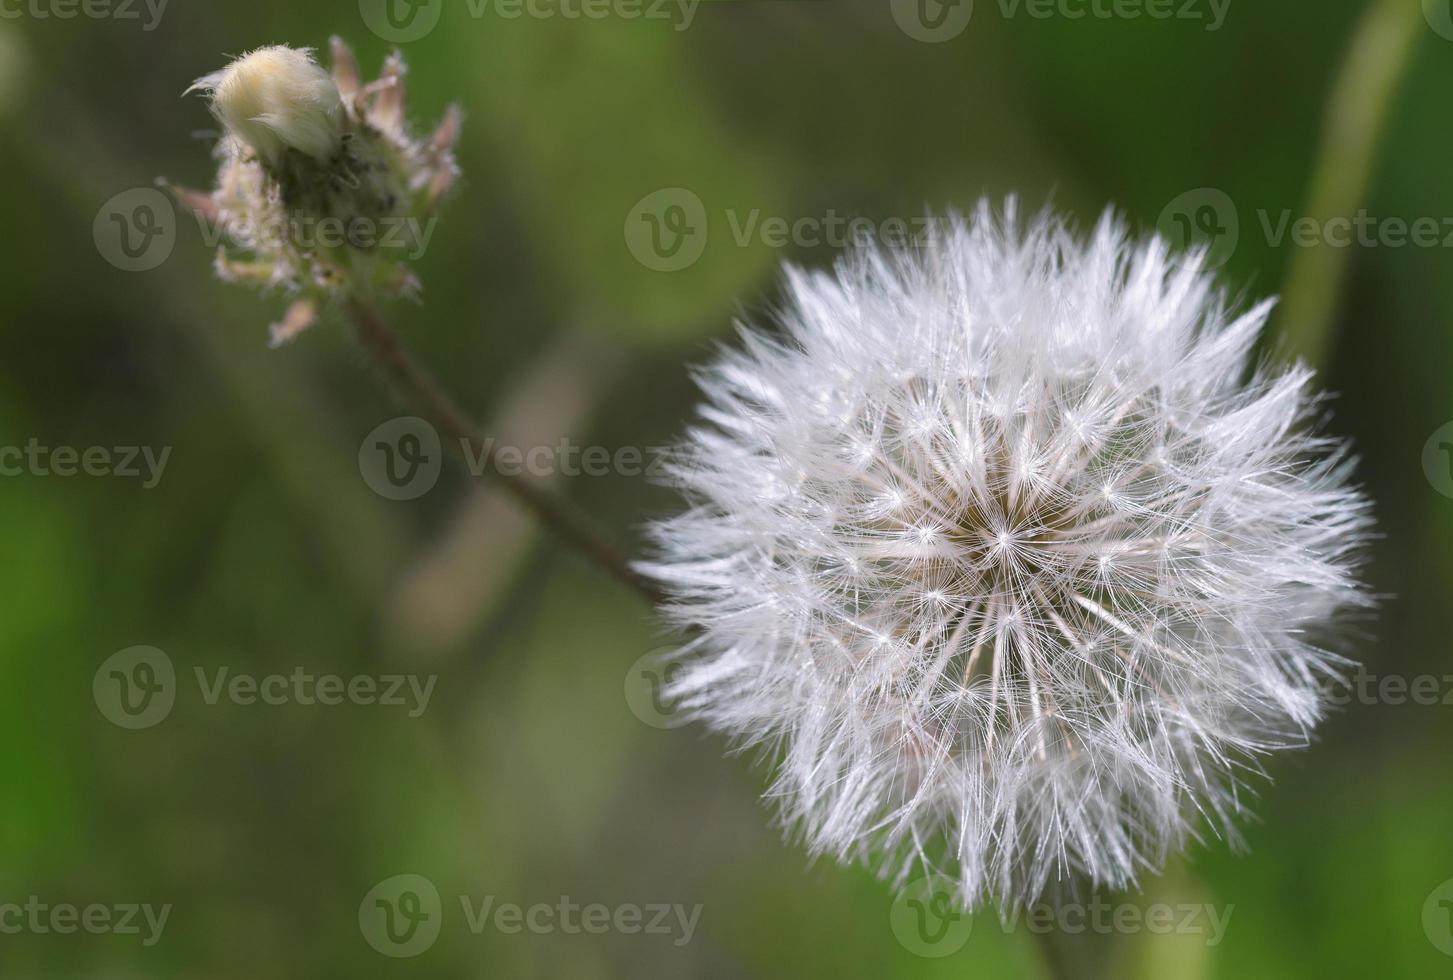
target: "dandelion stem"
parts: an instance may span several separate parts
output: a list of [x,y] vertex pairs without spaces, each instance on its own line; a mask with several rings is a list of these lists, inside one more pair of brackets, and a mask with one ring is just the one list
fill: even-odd
[[[1306,215],[1324,224],[1335,217],[1349,218],[1364,199],[1393,93],[1423,25],[1420,5],[1409,0],[1376,0],[1362,17],[1328,102],[1321,145],[1312,177]],[[1312,247],[1300,249],[1292,258],[1286,281],[1281,318],[1284,334],[1293,353],[1316,365],[1323,365],[1332,347],[1334,319],[1343,287],[1350,249],[1323,241]]]
[[[495,451],[451,398],[404,347],[400,339],[375,308],[362,300],[352,299],[347,307],[360,341],[399,398],[438,430],[457,451],[457,460],[494,480],[497,486],[563,542],[654,605],[663,597],[653,583],[633,570],[608,537],[568,501],[522,476],[508,474],[495,465]],[[482,465],[470,467],[471,458]]]

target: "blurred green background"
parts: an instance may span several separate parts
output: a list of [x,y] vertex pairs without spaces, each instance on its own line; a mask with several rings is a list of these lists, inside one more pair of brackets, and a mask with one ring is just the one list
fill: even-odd
[[[172,448],[161,481],[26,474],[0,478],[0,763],[9,792],[0,817],[0,902],[173,906],[162,936],[0,933],[0,976],[28,978],[535,977],[1003,977],[1035,974],[1035,946],[985,913],[953,956],[919,957],[894,933],[890,887],[784,844],[759,799],[766,777],[711,736],[647,725],[626,695],[637,659],[668,642],[644,605],[536,531],[481,485],[450,471],[417,500],[387,501],[360,476],[358,451],[373,428],[401,414],[336,318],[274,352],[265,337],[287,301],[216,282],[196,223],[176,218],[174,251],[154,270],[126,273],[106,261],[95,237],[108,200],[161,176],[208,187],[214,123],[188,83],[264,42],[324,47],[332,32],[353,40],[369,73],[389,49],[375,4],[172,0],[162,15],[57,17],[67,0],[0,2],[0,269],[0,445]],[[882,0],[731,2],[607,10],[605,17],[532,16],[445,0],[437,27],[406,43],[413,119],[425,127],[454,99],[464,107],[463,180],[419,265],[424,299],[391,307],[392,321],[492,436],[509,445],[658,446],[680,431],[695,399],[686,367],[777,300],[780,263],[829,264],[838,249],[808,223],[784,245],[740,232],[752,220],[907,219],[1017,192],[1033,209],[1050,200],[1087,224],[1109,203],[1147,231],[1188,191],[1223,191],[1240,221],[1223,273],[1233,292],[1277,293],[1298,248],[1262,228],[1304,213],[1327,100],[1365,5],[1357,0],[1232,0],[1216,30],[1208,2],[1197,19],[1035,17],[981,0],[965,29],[930,43],[904,24],[915,8]],[[1129,900],[1235,906],[1224,940],[1140,932],[1116,943],[1115,977],[1448,977],[1453,939],[1434,892],[1453,875],[1453,705],[1357,701],[1341,710],[1309,751],[1273,759],[1242,857],[1212,839]],[[1382,527],[1369,575],[1386,602],[1354,650],[1376,676],[1452,675],[1453,475],[1424,466],[1428,439],[1453,417],[1453,277],[1441,234],[1435,247],[1353,248],[1326,379],[1334,428],[1356,438]],[[1362,205],[1381,217],[1452,217],[1453,30],[1427,2]],[[436,676],[429,708],[414,719],[397,706],[206,703],[193,672]],[[459,902],[702,906],[693,936],[470,931]],[[177,670],[176,706],[159,725],[126,731],[97,708],[92,679],[110,655],[140,644],[163,649]],[[358,913],[371,888],[403,872],[427,877],[442,898],[438,941],[416,958],[388,959],[370,946]],[[638,258],[626,233],[638,202],[667,187],[694,194],[706,218],[689,267],[665,272]],[[557,481],[634,549],[641,522],[675,502],[638,475]]]

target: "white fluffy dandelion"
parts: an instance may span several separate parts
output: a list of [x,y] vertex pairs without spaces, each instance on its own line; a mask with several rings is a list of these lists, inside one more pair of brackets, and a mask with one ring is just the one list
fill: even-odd
[[1011,203],[999,219],[985,206],[919,250],[858,249],[831,275],[791,270],[780,334],[751,331],[699,376],[708,401],[673,474],[692,506],[653,529],[660,557],[644,567],[671,591],[670,618],[694,634],[672,692],[692,715],[777,763],[771,795],[813,852],[873,862],[901,882],[923,868],[955,877],[962,904],[1030,902],[1055,880],[1082,876],[1101,886],[1127,887],[1205,825],[1234,838],[1245,778],[1267,751],[1303,745],[1323,712],[1324,692],[1344,661],[1319,645],[1318,632],[1341,609],[1367,603],[1355,573],[1370,521],[1342,443],[1320,434],[1309,369],[1253,370],[1247,363],[1271,302],[1234,316],[1198,256],[1174,258],[1159,238],[1136,244],[1108,214],[1086,242],[1049,215],[1021,225]]

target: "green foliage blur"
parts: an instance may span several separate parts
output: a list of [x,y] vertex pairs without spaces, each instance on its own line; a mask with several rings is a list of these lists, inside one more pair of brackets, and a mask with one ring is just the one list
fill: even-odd
[[[810,861],[772,825],[763,773],[712,736],[643,724],[623,695],[633,663],[670,640],[643,605],[456,471],[414,501],[385,500],[361,477],[357,457],[371,430],[402,414],[334,314],[279,351],[265,346],[287,300],[216,282],[196,223],[179,217],[174,252],[150,272],[121,271],[97,249],[95,222],[108,199],[165,177],[206,188],[216,124],[186,86],[233,55],[269,42],[326,48],[330,33],[352,40],[370,73],[392,46],[367,25],[368,1],[172,0],[158,21],[88,16],[66,0],[0,0],[0,376],[0,446],[171,447],[162,478],[0,476],[0,902],[172,906],[162,936],[0,927],[0,976],[23,978],[547,977],[894,978],[1037,976],[1036,944],[981,913],[963,950],[939,959],[914,955],[890,927],[893,891],[867,871]],[[462,180],[417,268],[424,295],[387,311],[417,353],[501,443],[651,448],[671,441],[693,411],[689,366],[777,301],[782,262],[826,266],[839,249],[807,223],[783,245],[743,228],[770,219],[915,218],[1017,193],[1031,210],[1051,201],[1088,225],[1110,204],[1147,231],[1180,194],[1211,187],[1228,194],[1241,220],[1225,282],[1248,297],[1278,292],[1297,246],[1263,228],[1304,212],[1327,99],[1365,4],[1357,0],[1233,0],[1216,31],[1204,20],[1007,16],[1000,0],[982,0],[961,36],[928,44],[900,28],[889,0],[717,0],[668,16],[569,17],[565,0],[512,19],[461,0],[443,0],[439,27],[407,44],[411,117],[425,128],[454,100],[463,105]],[[1107,940],[1118,978],[1449,977],[1453,964],[1424,905],[1453,874],[1453,706],[1352,701],[1306,751],[1272,759],[1242,855],[1211,838],[1130,899],[1235,907],[1223,941],[1143,932]],[[1334,429],[1355,438],[1382,527],[1369,575],[1384,604],[1355,649],[1376,676],[1453,676],[1453,504],[1425,470],[1427,440],[1453,417],[1453,251],[1438,245],[1354,248],[1325,379]],[[1449,222],[1453,43],[1428,22],[1395,95],[1364,205],[1374,215]],[[423,714],[383,705],[209,704],[195,675],[412,675],[438,678]],[[470,928],[461,901],[702,906],[694,936]],[[109,656],[140,644],[163,649],[177,668],[177,704],[160,725],[128,731],[99,711],[92,680]],[[366,942],[359,906],[380,881],[422,874],[442,895],[439,940],[416,958],[386,958]],[[701,200],[711,230],[699,259],[676,273],[647,267],[627,244],[627,219],[639,201],[664,188],[685,188]],[[637,549],[641,522],[676,505],[641,475],[560,478],[556,485]]]

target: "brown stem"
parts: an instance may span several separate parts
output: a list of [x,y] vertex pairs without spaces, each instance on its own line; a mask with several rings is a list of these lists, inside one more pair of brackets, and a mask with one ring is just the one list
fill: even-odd
[[404,348],[399,338],[373,307],[360,300],[349,300],[348,309],[360,340],[396,393],[456,447],[459,460],[467,466],[471,457],[482,464],[482,472],[491,477],[502,490],[564,542],[652,604],[662,602],[663,594],[653,583],[635,571],[606,536],[569,502],[521,475],[508,475],[495,465],[495,452],[453,400]]

